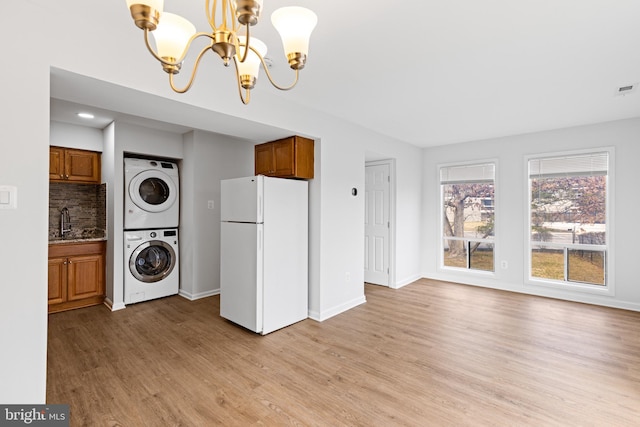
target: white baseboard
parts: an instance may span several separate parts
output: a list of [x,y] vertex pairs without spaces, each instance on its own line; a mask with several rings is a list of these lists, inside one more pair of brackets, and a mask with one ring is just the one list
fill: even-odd
[[309,318],[321,322],[366,302],[366,298],[363,294],[362,296],[334,307],[328,310],[325,310],[319,313],[320,312],[309,310]]
[[114,304],[109,298],[105,298],[104,303],[111,311],[117,311],[126,308],[125,304],[122,302]]
[[455,277],[451,277],[441,274],[423,274],[423,278],[460,284],[499,290],[562,300],[607,307],[636,311],[640,312],[640,304],[635,302],[619,300],[608,297],[596,296],[591,294],[562,292],[552,289],[545,288],[541,286],[535,286],[517,283],[517,284],[499,281],[492,282]]
[[395,283],[394,289],[398,289],[410,284],[422,278],[423,276],[419,274],[410,277],[402,280]]
[[179,295],[191,301],[197,300],[203,298],[215,295],[219,295],[220,291],[219,289],[202,292],[197,293],[193,294],[184,290],[180,289],[179,291]]

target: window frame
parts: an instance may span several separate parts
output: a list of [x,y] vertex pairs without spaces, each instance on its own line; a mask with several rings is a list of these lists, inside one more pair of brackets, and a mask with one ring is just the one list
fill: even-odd
[[[438,188],[439,201],[438,204],[439,208],[438,219],[439,230],[438,249],[438,259],[437,270],[443,272],[451,273],[453,272],[482,277],[494,277],[498,276],[500,262],[498,246],[498,205],[499,207],[498,196],[499,192],[498,187],[499,163],[497,158],[491,158],[469,161],[453,162],[438,164],[436,168],[436,181]],[[492,164],[494,169],[493,184],[493,216],[494,222],[493,235],[491,241],[493,245],[493,271],[477,269],[449,266],[445,265],[444,249],[445,247],[444,242],[448,239],[453,239],[460,240],[449,236],[445,236],[444,231],[444,210],[442,205],[444,200],[443,187],[441,179],[441,170],[444,168],[487,165]],[[462,240],[475,242],[479,240],[478,238],[470,238]]]
[[[525,286],[553,288],[574,293],[581,293],[605,295],[615,295],[614,240],[614,213],[613,200],[615,200],[615,152],[614,147],[596,147],[587,149],[538,153],[524,156],[524,204],[524,268],[524,280]],[[606,247],[605,252],[605,270],[606,278],[605,285],[592,284],[579,282],[532,277],[532,247],[537,243],[531,240],[531,226],[532,228],[530,161],[539,159],[578,156],[607,152],[608,158],[605,207],[606,211],[605,222]],[[576,245],[560,244],[560,246],[572,249]],[[589,250],[591,245],[579,245],[584,249]],[[565,269],[569,267],[565,265]]]

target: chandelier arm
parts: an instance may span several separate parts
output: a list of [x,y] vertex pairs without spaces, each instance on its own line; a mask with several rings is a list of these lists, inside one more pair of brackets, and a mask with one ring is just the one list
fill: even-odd
[[215,9],[217,1],[215,0],[214,1],[214,3],[213,10],[210,6],[210,0],[206,0],[205,6],[207,18],[209,24],[213,31],[215,32]]
[[242,102],[244,105],[248,105],[250,102],[250,97],[251,99],[250,93],[251,95],[251,90],[249,89],[245,89],[246,95],[246,100],[242,93],[242,90],[239,86],[239,92],[240,98]]
[[273,79],[270,72],[268,67],[262,56],[257,50],[252,47],[249,48],[254,51],[259,58],[261,62],[266,75],[273,86],[278,89],[284,91],[289,90],[296,86],[298,82],[299,76],[299,70],[295,69],[295,78],[294,82],[290,85],[285,87],[278,85]]
[[[207,33],[202,32],[194,34],[189,40],[187,44],[181,57],[174,62],[168,61],[159,56],[153,49],[149,41],[149,29],[145,28],[144,33],[144,38],[146,46],[148,50],[156,60],[166,65],[177,66],[183,61],[187,54],[193,41],[199,37],[207,37],[213,41],[212,35]],[[205,48],[206,49],[210,48],[210,45]]]
[[227,14],[228,2],[224,0],[222,0],[222,28],[224,29],[228,28],[227,25]]
[[176,92],[181,94],[186,92],[190,89],[194,82],[196,74],[198,70],[199,64],[203,56],[210,48],[210,46],[207,46],[201,50],[198,55],[196,59],[192,70],[191,75],[186,86],[182,89],[178,88],[174,85],[174,73],[169,73],[169,80],[171,88]]
[[[250,26],[248,23],[246,26],[246,32],[245,39],[246,41],[244,53],[242,58],[239,62],[244,63],[248,55],[249,47],[257,53],[257,51],[256,50],[251,48],[250,45]],[[242,46],[244,45],[239,45]]]
[[250,101],[250,89],[245,89],[246,95],[247,93],[247,97],[246,100],[242,92],[241,81],[238,66],[238,60],[236,56],[234,56],[234,65],[236,77],[237,85],[239,96],[241,100],[244,105],[248,105]]
[[230,1],[229,6],[231,10],[232,30],[235,33],[237,33],[239,25],[238,26],[239,23],[237,19],[235,19],[237,16],[237,1]]

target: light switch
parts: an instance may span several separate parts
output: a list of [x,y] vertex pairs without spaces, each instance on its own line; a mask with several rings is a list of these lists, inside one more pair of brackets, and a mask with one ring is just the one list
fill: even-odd
[[13,186],[8,186],[4,185],[0,187],[0,209],[17,209],[17,187]]

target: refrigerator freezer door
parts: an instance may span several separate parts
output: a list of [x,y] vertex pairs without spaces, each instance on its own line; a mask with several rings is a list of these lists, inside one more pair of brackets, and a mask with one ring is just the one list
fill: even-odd
[[254,332],[261,333],[263,329],[263,303],[262,260],[263,224],[258,224],[222,222],[221,231],[220,302],[220,315],[225,318]]
[[224,180],[221,181],[221,221],[226,222],[238,222],[259,223],[263,222],[263,176],[256,176],[254,177],[248,177]]

